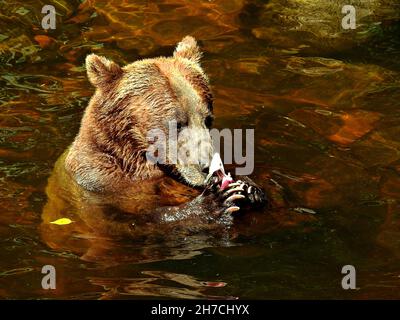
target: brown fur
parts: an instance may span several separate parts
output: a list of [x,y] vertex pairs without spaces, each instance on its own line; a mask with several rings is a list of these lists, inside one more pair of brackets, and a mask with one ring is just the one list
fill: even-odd
[[[116,63],[93,54],[88,56],[86,60],[88,78],[96,88],[96,92],[91,99],[83,117],[79,133],[72,145],[66,160],[66,167],[80,185],[86,189],[94,191],[116,191],[122,187],[126,187],[140,180],[160,177],[165,174],[155,165],[146,161],[145,152],[149,145],[146,139],[148,130],[156,128],[164,128],[166,120],[176,120],[201,129],[205,128],[204,119],[211,114],[211,94],[206,77],[199,64],[200,52],[193,37],[186,37],[178,45],[172,58],[163,57],[138,61],[121,68]],[[199,185],[202,175],[195,174],[203,169],[199,167],[191,171],[195,177],[193,181],[186,179],[188,184]]]

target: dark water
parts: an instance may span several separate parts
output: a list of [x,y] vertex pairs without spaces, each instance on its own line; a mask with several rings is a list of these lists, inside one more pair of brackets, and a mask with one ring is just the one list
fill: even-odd
[[[196,298],[400,298],[400,7],[397,0],[329,1],[318,0],[256,1],[233,0],[210,1],[57,1],[0,1],[0,197],[0,298],[79,298],[90,299],[159,297]],[[274,184],[278,209],[256,213],[240,226],[240,236],[225,243],[207,241],[194,237],[181,242],[127,243],[113,244],[108,262],[83,260],[75,251],[56,246],[57,239],[43,239],[39,229],[43,209],[47,201],[45,189],[55,162],[77,133],[82,113],[93,90],[86,78],[83,62],[87,53],[96,52],[123,64],[140,58],[171,54],[176,43],[187,34],[195,35],[204,50],[203,65],[211,80],[215,97],[216,128],[254,128],[256,133],[256,167],[253,178],[268,189]],[[56,29],[46,33],[41,27],[41,9],[44,4],[53,4],[58,12]],[[57,289],[51,292],[41,289],[41,267],[48,263],[57,268]],[[352,2],[357,10],[357,29],[345,31],[341,27],[341,6]],[[350,264],[356,267],[358,290],[346,291],[341,288],[341,267]]]

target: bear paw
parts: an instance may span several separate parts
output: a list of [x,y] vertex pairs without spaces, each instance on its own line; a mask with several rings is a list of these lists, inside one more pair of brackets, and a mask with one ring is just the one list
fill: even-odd
[[266,201],[266,197],[264,192],[261,188],[257,186],[249,179],[250,181],[237,180],[229,185],[229,189],[224,193],[236,195],[235,194],[243,196],[243,201],[241,202],[246,204],[256,206],[264,204]]
[[246,198],[244,194],[242,194],[244,185],[240,185],[234,182],[230,183],[227,187],[222,189],[220,186],[220,181],[216,176],[211,183],[205,191],[205,196],[212,197],[218,209],[214,211],[218,215],[222,215],[231,214],[236,211],[240,210],[240,202]]
[[205,193],[214,198],[214,203],[219,204],[219,210],[216,210],[218,214],[229,215],[243,208],[252,208],[261,206],[266,203],[266,197],[264,191],[259,187],[248,177],[243,177],[239,180],[233,181],[223,188],[221,188],[221,182],[218,177],[214,177],[207,188]]

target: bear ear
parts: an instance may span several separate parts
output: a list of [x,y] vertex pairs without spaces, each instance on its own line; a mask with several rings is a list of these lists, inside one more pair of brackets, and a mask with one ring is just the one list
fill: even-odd
[[119,65],[114,62],[109,60],[104,57],[91,54],[86,57],[86,65],[87,73],[89,80],[95,87],[100,88],[105,88],[106,86],[111,84],[119,78],[123,73],[122,69]]
[[174,52],[174,57],[179,57],[186,58],[194,62],[199,63],[202,56],[200,49],[197,44],[196,40],[191,36],[187,36],[183,38],[181,42],[179,42]]

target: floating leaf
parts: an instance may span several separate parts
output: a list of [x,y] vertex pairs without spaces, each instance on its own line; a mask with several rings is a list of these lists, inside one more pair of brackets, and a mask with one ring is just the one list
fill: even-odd
[[51,224],[62,225],[67,225],[73,222],[73,221],[67,218],[62,218],[58,219],[54,221],[50,222]]

